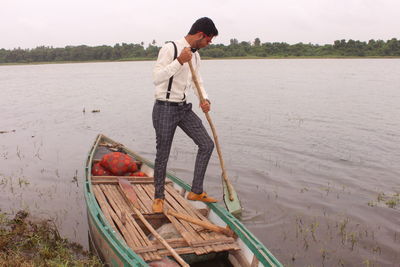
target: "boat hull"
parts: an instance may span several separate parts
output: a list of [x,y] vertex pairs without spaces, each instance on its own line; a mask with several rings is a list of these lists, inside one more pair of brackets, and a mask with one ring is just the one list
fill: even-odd
[[[95,153],[100,141],[110,143],[119,144],[103,135],[99,135],[89,153],[86,163],[86,169],[85,196],[87,208],[90,239],[96,252],[105,262],[111,266],[148,266],[148,264],[127,245],[119,234],[115,232],[107,221],[94,195],[91,178],[91,167],[93,163]],[[198,208],[205,208],[209,209],[208,218],[214,224],[224,227],[229,226],[235,233],[237,237],[237,241],[241,252],[239,256],[233,253],[228,256],[234,266],[282,266],[279,262],[252,233],[231,214],[225,209],[217,203],[211,203],[205,204],[201,202],[192,202]],[[190,191],[190,186],[179,178],[167,172],[167,176],[173,183],[173,187],[180,192]],[[153,164],[134,152],[124,147],[124,152],[141,161],[147,173],[152,174]],[[191,255],[185,255],[185,258],[195,258],[195,254]]]

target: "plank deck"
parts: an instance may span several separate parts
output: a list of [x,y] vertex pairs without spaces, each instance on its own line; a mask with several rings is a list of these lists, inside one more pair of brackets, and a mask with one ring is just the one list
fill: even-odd
[[[133,211],[127,201],[123,196],[118,184],[118,177],[106,176],[108,177],[93,177],[92,184],[93,191],[98,203],[110,225],[133,251],[142,257],[145,261],[158,260],[165,256],[169,256],[172,254],[157,240],[150,240],[146,234],[146,230],[142,229],[140,221],[133,215]],[[194,253],[200,255],[214,252],[238,250],[240,249],[234,238],[226,236],[220,233],[216,233],[199,226],[166,214],[156,214],[152,212],[152,205],[154,197],[154,186],[152,177],[141,178],[129,177],[128,180],[132,185],[136,193],[140,207],[139,211],[147,218],[163,218],[165,215],[178,231],[181,237],[176,238],[165,239],[179,254],[190,254]],[[173,187],[171,181],[165,185],[165,208],[187,215],[206,222],[210,222],[200,211],[195,208],[178,192]]]

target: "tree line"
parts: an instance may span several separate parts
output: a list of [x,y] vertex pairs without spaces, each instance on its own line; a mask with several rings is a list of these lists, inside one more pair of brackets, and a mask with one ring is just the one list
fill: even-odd
[[[400,57],[400,41],[395,38],[385,41],[381,40],[357,41],[351,39],[347,40],[337,40],[332,44],[321,45],[308,43],[289,44],[282,42],[268,42],[262,43],[260,39],[256,37],[253,42],[239,41],[233,37],[228,45],[220,44],[211,44],[207,47],[202,49],[200,53],[203,58],[239,58],[248,57],[252,58],[285,57]],[[23,63],[46,62],[81,61],[144,60],[152,60],[156,58],[160,47],[159,48],[154,41],[145,48],[144,43],[136,44],[119,43],[112,46],[105,45],[99,46],[88,46],[84,45],[76,46],[67,46],[63,48],[55,48],[47,46],[42,46],[31,49],[0,49],[0,63]]]

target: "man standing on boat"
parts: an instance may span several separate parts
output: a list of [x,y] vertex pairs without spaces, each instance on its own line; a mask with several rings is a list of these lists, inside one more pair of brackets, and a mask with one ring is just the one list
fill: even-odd
[[[214,146],[213,142],[202,123],[201,119],[192,111],[192,104],[186,102],[186,94],[191,87],[197,95],[188,63],[191,59],[195,70],[198,70],[200,63],[200,56],[197,50],[208,46],[211,42],[213,37],[218,35],[218,31],[210,18],[204,17],[197,20],[192,26],[188,34],[183,38],[179,40],[165,44],[159,52],[158,58],[153,71],[153,78],[156,89],[155,96],[155,102],[152,115],[153,124],[156,134],[156,155],[154,171],[154,177],[155,195],[153,205],[153,212],[159,213],[163,211],[165,179],[167,164],[175,131],[178,126],[193,140],[198,147],[191,192],[186,196],[190,200],[196,200],[206,202],[217,202],[217,200],[208,196],[203,190],[203,182],[208,163],[212,153]],[[210,102],[203,86],[201,76],[198,77],[201,90],[206,100],[200,104],[201,109],[206,113],[210,110]]]

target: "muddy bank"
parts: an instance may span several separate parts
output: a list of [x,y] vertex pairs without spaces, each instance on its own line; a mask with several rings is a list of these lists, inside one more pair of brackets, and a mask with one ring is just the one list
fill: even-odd
[[33,220],[26,211],[19,211],[12,219],[4,213],[0,212],[0,266],[103,266],[98,258],[86,251],[78,244],[61,237],[53,221],[49,220]]

